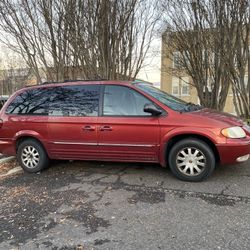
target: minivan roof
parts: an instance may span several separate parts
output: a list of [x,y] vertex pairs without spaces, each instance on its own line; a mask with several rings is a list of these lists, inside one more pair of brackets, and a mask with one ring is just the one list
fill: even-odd
[[35,88],[39,88],[60,86],[77,85],[94,84],[113,84],[126,85],[130,85],[134,83],[135,82],[129,81],[115,80],[66,80],[68,81],[60,82],[47,82],[42,84],[29,86],[26,86],[22,89],[28,88],[26,89]]

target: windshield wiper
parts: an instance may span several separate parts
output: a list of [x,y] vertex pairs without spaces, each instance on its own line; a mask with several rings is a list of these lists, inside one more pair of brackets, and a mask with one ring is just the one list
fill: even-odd
[[199,110],[203,108],[201,105],[191,103],[190,101],[189,103],[187,103],[183,109],[182,108],[181,112],[187,112]]

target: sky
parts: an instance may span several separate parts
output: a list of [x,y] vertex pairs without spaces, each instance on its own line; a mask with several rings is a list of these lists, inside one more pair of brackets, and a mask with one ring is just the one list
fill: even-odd
[[156,39],[153,43],[151,51],[149,51],[145,61],[145,65],[140,71],[137,77],[138,78],[147,81],[155,83],[160,82],[161,70],[160,72],[161,64],[161,39]]

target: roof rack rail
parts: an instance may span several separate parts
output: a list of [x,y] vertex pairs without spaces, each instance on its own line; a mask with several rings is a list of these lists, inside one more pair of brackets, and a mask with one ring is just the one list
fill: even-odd
[[60,82],[54,82],[50,81],[52,82],[44,81],[46,82],[43,82],[37,85],[40,85],[51,84],[55,84]]
[[63,82],[78,82],[81,81],[79,82],[86,81],[106,81],[109,79],[79,79],[77,80],[66,80]]
[[73,79],[71,80],[66,80],[59,82],[54,81],[50,81],[42,82],[41,85],[48,84],[56,84],[60,83],[75,82],[82,82],[86,81],[84,82],[93,81],[105,81],[109,79],[79,79],[75,80]]

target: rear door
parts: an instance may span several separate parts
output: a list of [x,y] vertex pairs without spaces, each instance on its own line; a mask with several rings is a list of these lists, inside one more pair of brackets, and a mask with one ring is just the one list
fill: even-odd
[[159,118],[143,111],[144,105],[148,103],[152,103],[151,101],[133,89],[126,86],[114,85],[105,85],[104,87],[102,114],[98,119],[98,138],[100,153],[100,158],[108,160],[131,161],[158,162],[159,140]]
[[65,159],[94,159],[98,156],[97,133],[97,119],[99,106],[100,86],[92,84],[83,85],[61,86],[53,88],[50,101],[48,123],[48,131],[49,149],[51,154],[54,158]]

